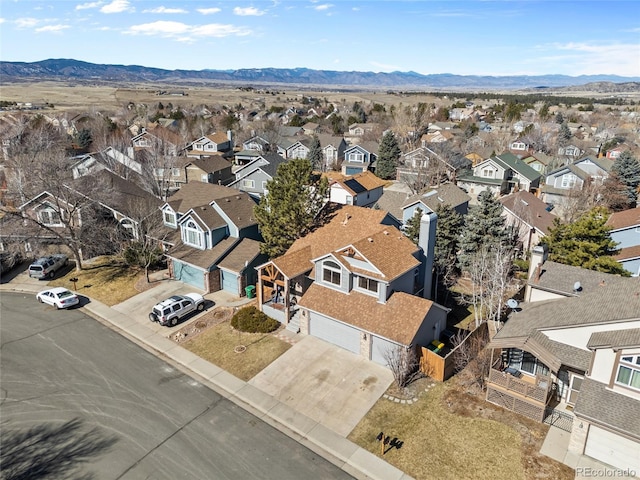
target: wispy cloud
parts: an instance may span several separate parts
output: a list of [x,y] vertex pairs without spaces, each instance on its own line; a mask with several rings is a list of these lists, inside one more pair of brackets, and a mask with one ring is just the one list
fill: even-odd
[[376,68],[380,71],[397,71],[401,70],[401,67],[394,65],[381,63],[376,61],[370,61],[369,64]]
[[4,18],[0,18],[0,24],[1,24],[5,23],[6,19]]
[[204,8],[196,9],[196,11],[203,15],[207,15],[219,13],[221,10],[221,8],[214,7],[212,8]]
[[156,36],[172,39],[183,42],[193,42],[200,38],[221,38],[231,36],[245,36],[251,34],[250,30],[243,27],[227,24],[221,24],[191,25],[179,22],[167,21],[159,21],[155,22],[137,25],[132,26],[123,33],[133,35]]
[[265,14],[266,12],[262,10],[260,10],[254,7],[235,7],[233,11],[234,14],[240,16],[261,16]]
[[638,58],[640,58],[640,45],[636,44],[610,44],[608,45],[571,42],[562,44],[558,43],[552,44],[547,48],[561,52],[567,52],[563,55],[557,55],[564,58],[563,62],[569,57],[574,65],[575,71],[572,75],[586,75],[597,74],[610,71],[612,64],[616,66],[616,70],[619,75],[632,76],[638,76]]
[[100,12],[107,14],[127,12],[132,12],[136,10],[129,4],[131,3],[127,0],[114,0],[110,3],[105,5],[100,8]]
[[333,4],[322,4],[312,7],[317,11],[324,11],[328,10],[334,6]]
[[15,25],[19,28],[32,28],[36,26],[40,23],[41,23],[39,19],[29,17],[25,17],[23,18],[19,18],[14,21]]
[[40,33],[58,33],[62,31],[70,28],[70,25],[48,25],[46,26],[40,27],[35,29],[35,32]]
[[188,13],[188,11],[184,9],[180,8],[170,8],[162,6],[151,9],[143,10],[143,13],[169,14],[181,14]]
[[101,6],[103,2],[99,1],[97,2],[92,2],[76,5],[75,10],[81,10],[97,8]]

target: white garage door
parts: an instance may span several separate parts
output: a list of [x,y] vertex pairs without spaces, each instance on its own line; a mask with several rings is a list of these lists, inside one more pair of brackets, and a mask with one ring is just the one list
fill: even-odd
[[309,334],[357,354],[360,354],[360,332],[353,327],[322,316],[310,311],[309,328]]
[[602,462],[621,469],[626,469],[635,470],[636,474],[640,471],[640,444],[633,441],[592,425],[589,430],[588,436],[585,448],[585,454]]
[[220,269],[221,273],[221,277],[222,289],[239,296],[240,292],[238,290],[238,279],[237,275],[227,271]]
[[380,337],[372,336],[371,355],[371,360],[375,362],[384,366],[388,366],[388,362],[385,356],[386,352],[392,351],[398,347],[396,344]]

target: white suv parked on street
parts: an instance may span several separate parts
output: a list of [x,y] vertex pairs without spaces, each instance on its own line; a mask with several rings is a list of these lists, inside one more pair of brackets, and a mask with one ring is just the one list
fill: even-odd
[[197,293],[189,293],[185,295],[175,295],[155,305],[149,315],[150,320],[159,323],[164,326],[174,326],[183,318],[192,312],[197,311],[203,311],[205,306],[205,301],[203,296]]

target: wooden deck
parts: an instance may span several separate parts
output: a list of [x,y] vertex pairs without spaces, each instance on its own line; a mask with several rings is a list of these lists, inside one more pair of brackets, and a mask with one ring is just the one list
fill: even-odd
[[525,375],[519,378],[503,371],[491,369],[489,375],[487,386],[487,401],[498,405],[506,409],[510,410],[538,421],[543,421],[544,417],[549,388],[548,387],[550,380],[548,377],[543,378],[531,377]]

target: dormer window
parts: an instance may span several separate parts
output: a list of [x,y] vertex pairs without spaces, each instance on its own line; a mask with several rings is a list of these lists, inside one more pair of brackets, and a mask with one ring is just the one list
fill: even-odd
[[191,246],[199,248],[203,248],[203,233],[199,227],[194,222],[190,220],[184,225],[183,230],[183,242]]
[[165,210],[164,209],[163,214],[164,223],[173,227],[177,226],[176,225],[176,216],[174,212],[169,210]]
[[341,276],[342,270],[340,266],[335,262],[331,261],[327,261],[323,263],[323,281],[329,283],[336,285],[341,285]]
[[46,226],[62,226],[61,218],[58,212],[51,206],[47,206],[38,211],[38,218],[39,222]]
[[640,355],[621,356],[615,383],[621,385],[635,389],[640,390]]
[[379,282],[376,280],[362,276],[358,276],[356,285],[358,290],[362,290],[368,293],[373,293],[378,294],[378,286]]

